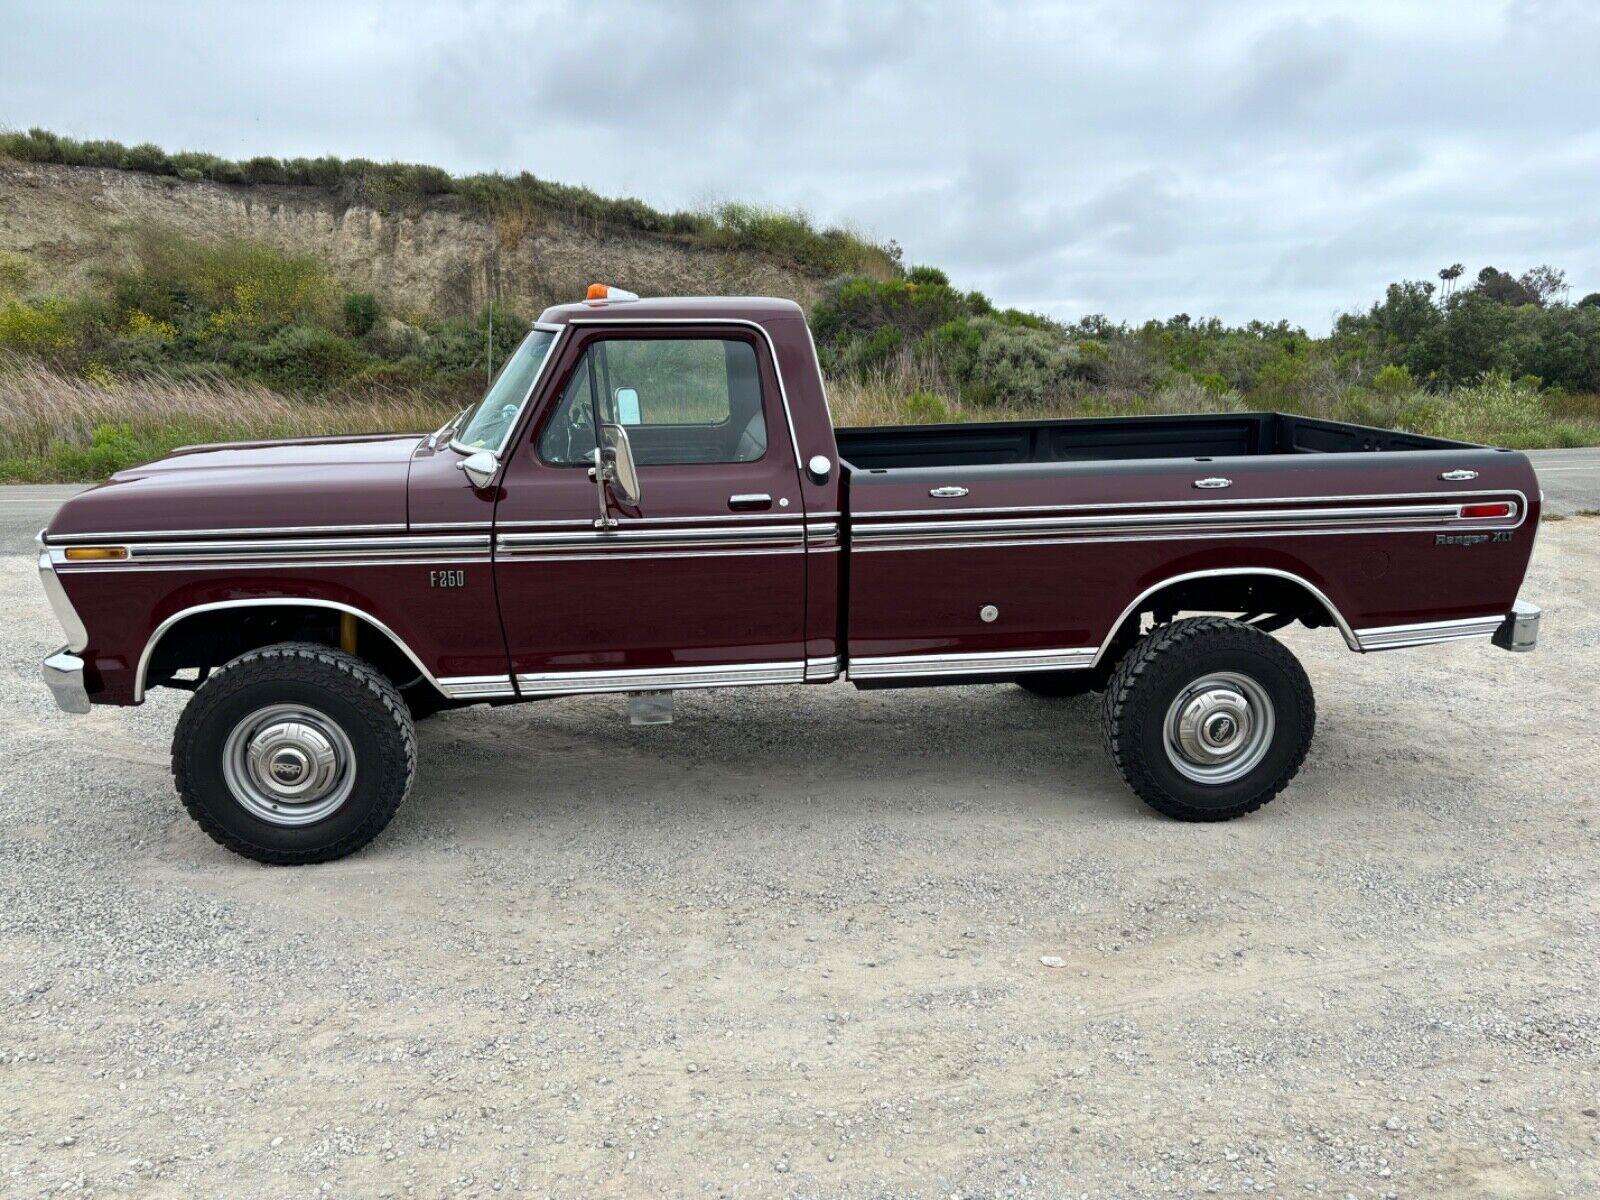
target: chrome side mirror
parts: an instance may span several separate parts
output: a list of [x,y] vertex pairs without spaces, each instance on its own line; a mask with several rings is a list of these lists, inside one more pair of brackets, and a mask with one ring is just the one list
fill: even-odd
[[459,461],[456,466],[466,475],[473,487],[480,490],[487,489],[492,483],[498,468],[498,460],[492,452],[485,450],[480,450]]
[[821,484],[826,482],[830,474],[832,467],[831,461],[827,456],[819,454],[811,457],[807,465],[808,472],[817,483]]
[[620,424],[607,423],[601,426],[601,457],[603,478],[620,502],[630,507],[638,506],[642,492],[627,430]]

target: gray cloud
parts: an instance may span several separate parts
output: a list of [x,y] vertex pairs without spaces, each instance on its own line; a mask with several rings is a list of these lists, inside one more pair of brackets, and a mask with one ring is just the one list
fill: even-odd
[[263,6],[82,4],[64,7],[0,0],[0,122],[238,155],[330,153],[439,162],[452,170],[517,169],[675,208],[728,197],[794,207],[902,243],[910,261],[943,265],[961,285],[1069,319],[1096,310],[1130,321],[1182,311],[1237,319],[1286,317],[1322,330],[1335,310],[1368,304],[1392,278],[1428,276],[1452,260],[1520,269],[1544,260],[1565,267],[1581,292],[1600,288],[1599,14],[1586,0],[1504,0],[1439,5],[1388,0],[1125,4],[788,0],[771,3],[303,2]]

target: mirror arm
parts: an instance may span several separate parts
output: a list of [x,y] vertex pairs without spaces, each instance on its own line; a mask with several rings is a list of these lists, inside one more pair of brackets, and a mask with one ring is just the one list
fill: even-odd
[[607,470],[603,462],[603,452],[597,448],[596,453],[596,465],[589,469],[589,476],[596,481],[599,515],[593,526],[600,529],[613,528],[618,525],[618,520],[610,515],[607,482]]

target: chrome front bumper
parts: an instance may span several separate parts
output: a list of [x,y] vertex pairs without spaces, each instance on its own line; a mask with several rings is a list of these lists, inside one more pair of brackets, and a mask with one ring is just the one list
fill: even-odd
[[1518,652],[1530,652],[1536,648],[1541,611],[1537,606],[1519,599],[1514,604],[1512,612],[1505,617],[1493,635],[1493,644],[1503,649]]
[[90,712],[91,704],[84,682],[84,664],[82,659],[69,651],[66,646],[44,660],[42,667],[43,678],[60,708],[67,713],[82,714]]

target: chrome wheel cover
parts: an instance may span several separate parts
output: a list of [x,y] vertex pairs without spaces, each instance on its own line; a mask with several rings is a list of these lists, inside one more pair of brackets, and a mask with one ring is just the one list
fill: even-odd
[[1219,786],[1237,781],[1259,765],[1271,746],[1275,732],[1275,710],[1270,697],[1260,683],[1246,675],[1227,671],[1210,673],[1194,681],[1181,690],[1167,710],[1162,737],[1170,764],[1185,777],[1200,784]]
[[317,710],[298,704],[275,704],[258,709],[237,723],[226,739],[223,750],[223,776],[234,798],[256,818],[281,827],[301,827],[324,819],[339,809],[350,796],[356,777],[355,753],[347,736],[337,723]]

